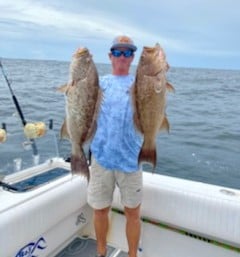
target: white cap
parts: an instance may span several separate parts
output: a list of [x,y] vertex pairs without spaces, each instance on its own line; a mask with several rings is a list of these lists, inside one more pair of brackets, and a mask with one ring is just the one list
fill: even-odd
[[111,50],[117,48],[123,47],[128,48],[134,51],[138,50],[137,49],[137,48],[134,44],[133,40],[129,37],[124,35],[119,35],[121,36],[117,36],[113,41],[111,48],[110,48]]

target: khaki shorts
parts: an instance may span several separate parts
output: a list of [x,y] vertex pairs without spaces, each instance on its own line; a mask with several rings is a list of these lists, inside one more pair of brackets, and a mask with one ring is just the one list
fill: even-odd
[[99,165],[93,157],[90,172],[90,179],[88,187],[88,198],[87,200],[90,206],[95,209],[102,209],[111,206],[113,198],[113,193],[116,185],[119,187],[121,196],[121,201],[124,207],[133,208],[137,207],[141,203],[142,199],[142,171],[138,171],[130,173],[108,170]]

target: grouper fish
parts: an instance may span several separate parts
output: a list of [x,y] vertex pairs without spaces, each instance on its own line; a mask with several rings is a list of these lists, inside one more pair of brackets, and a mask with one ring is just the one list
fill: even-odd
[[169,131],[170,126],[165,112],[166,106],[166,94],[167,90],[174,91],[173,86],[166,80],[166,74],[169,67],[163,48],[158,43],[153,47],[144,46],[137,67],[135,79],[132,89],[132,96],[134,108],[134,121],[136,129],[140,131],[144,138],[143,143],[138,158],[138,164],[146,162],[151,163],[155,167],[157,162],[156,141],[156,137],[159,131],[163,129]]
[[70,64],[69,75],[69,79],[68,83],[60,88],[59,90],[66,93],[66,117],[61,129],[61,137],[70,139],[72,148],[71,157],[71,169],[73,174],[83,174],[89,181],[89,169],[87,159],[84,153],[83,146],[92,139],[96,130],[96,122],[102,94],[99,86],[98,73],[91,55],[88,49],[84,47],[81,47],[74,53]]

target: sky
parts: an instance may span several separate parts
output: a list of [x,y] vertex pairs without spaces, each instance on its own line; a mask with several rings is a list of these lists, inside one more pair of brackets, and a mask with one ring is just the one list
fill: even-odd
[[109,63],[108,52],[114,37],[123,34],[131,36],[138,48],[134,62],[138,62],[143,46],[152,46],[158,43],[162,46],[166,53],[168,62],[171,67],[209,68],[220,69],[240,69],[240,0],[234,0],[147,0],[66,0],[0,0],[0,58],[13,58],[70,61],[73,53],[80,46],[88,47],[96,63]]

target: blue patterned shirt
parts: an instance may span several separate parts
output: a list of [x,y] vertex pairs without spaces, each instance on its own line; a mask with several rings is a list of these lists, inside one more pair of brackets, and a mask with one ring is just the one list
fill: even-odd
[[99,164],[104,167],[111,170],[117,170],[125,172],[133,172],[139,170],[138,163],[138,156],[142,143],[142,136],[135,130],[133,119],[133,109],[130,91],[134,79],[133,75],[120,76],[110,75],[112,74],[100,77],[100,86],[103,92],[103,97],[97,122],[97,130],[95,135],[91,144],[91,150],[94,157]]

